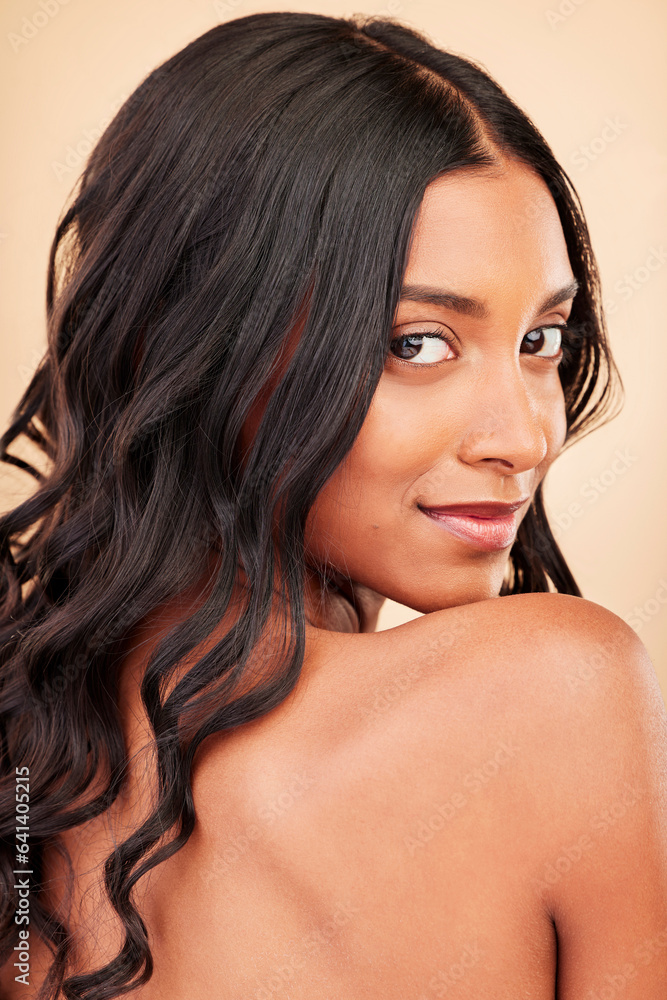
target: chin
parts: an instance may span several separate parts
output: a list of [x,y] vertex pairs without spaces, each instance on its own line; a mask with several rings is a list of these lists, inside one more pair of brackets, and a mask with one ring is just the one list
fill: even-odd
[[428,588],[421,587],[417,593],[411,588],[399,593],[393,593],[386,596],[393,600],[423,614],[482,601],[498,597],[505,577],[505,564],[496,571],[484,573],[468,574],[466,580],[445,579],[443,585],[434,584]]
[[[440,600],[413,602],[408,606],[414,610],[424,614],[459,606],[476,603],[498,597],[500,587],[496,590],[467,591],[459,594],[443,596]],[[418,607],[415,605],[419,603]]]

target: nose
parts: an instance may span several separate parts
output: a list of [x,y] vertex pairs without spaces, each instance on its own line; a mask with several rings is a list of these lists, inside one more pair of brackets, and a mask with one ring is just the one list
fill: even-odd
[[548,453],[547,415],[544,410],[544,403],[527,384],[519,363],[489,372],[487,377],[477,383],[468,398],[467,411],[458,448],[458,458],[469,466],[494,467],[503,474],[516,474],[534,469],[543,462]]

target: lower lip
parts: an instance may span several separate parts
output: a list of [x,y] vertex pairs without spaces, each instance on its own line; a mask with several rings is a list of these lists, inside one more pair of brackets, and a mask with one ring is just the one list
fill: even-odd
[[500,550],[508,547],[514,542],[517,530],[516,515],[512,514],[508,516],[491,518],[460,514],[451,514],[432,511],[426,508],[419,508],[426,515],[456,537],[484,551]]

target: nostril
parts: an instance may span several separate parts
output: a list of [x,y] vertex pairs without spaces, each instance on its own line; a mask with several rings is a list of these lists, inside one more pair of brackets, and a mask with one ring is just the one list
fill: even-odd
[[513,463],[507,459],[490,457],[482,460],[483,462],[488,463],[496,463],[504,466],[509,469],[513,469],[514,467]]

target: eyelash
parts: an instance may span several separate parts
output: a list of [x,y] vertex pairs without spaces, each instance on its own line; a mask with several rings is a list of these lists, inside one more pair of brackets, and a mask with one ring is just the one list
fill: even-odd
[[[560,354],[553,358],[542,358],[542,360],[553,361],[559,361],[561,365],[567,364],[573,354],[573,344],[575,332],[568,324],[548,323],[527,332],[531,333],[556,327],[561,331],[561,343]],[[417,330],[407,334],[393,338],[390,342],[389,346],[405,337],[426,337],[440,339],[455,349],[456,341],[453,335],[449,336],[439,331],[427,330]],[[389,354],[393,361],[411,368],[422,368],[429,369],[450,363],[452,359],[448,358],[438,362],[422,363],[415,364],[408,360],[399,358],[394,355]]]

